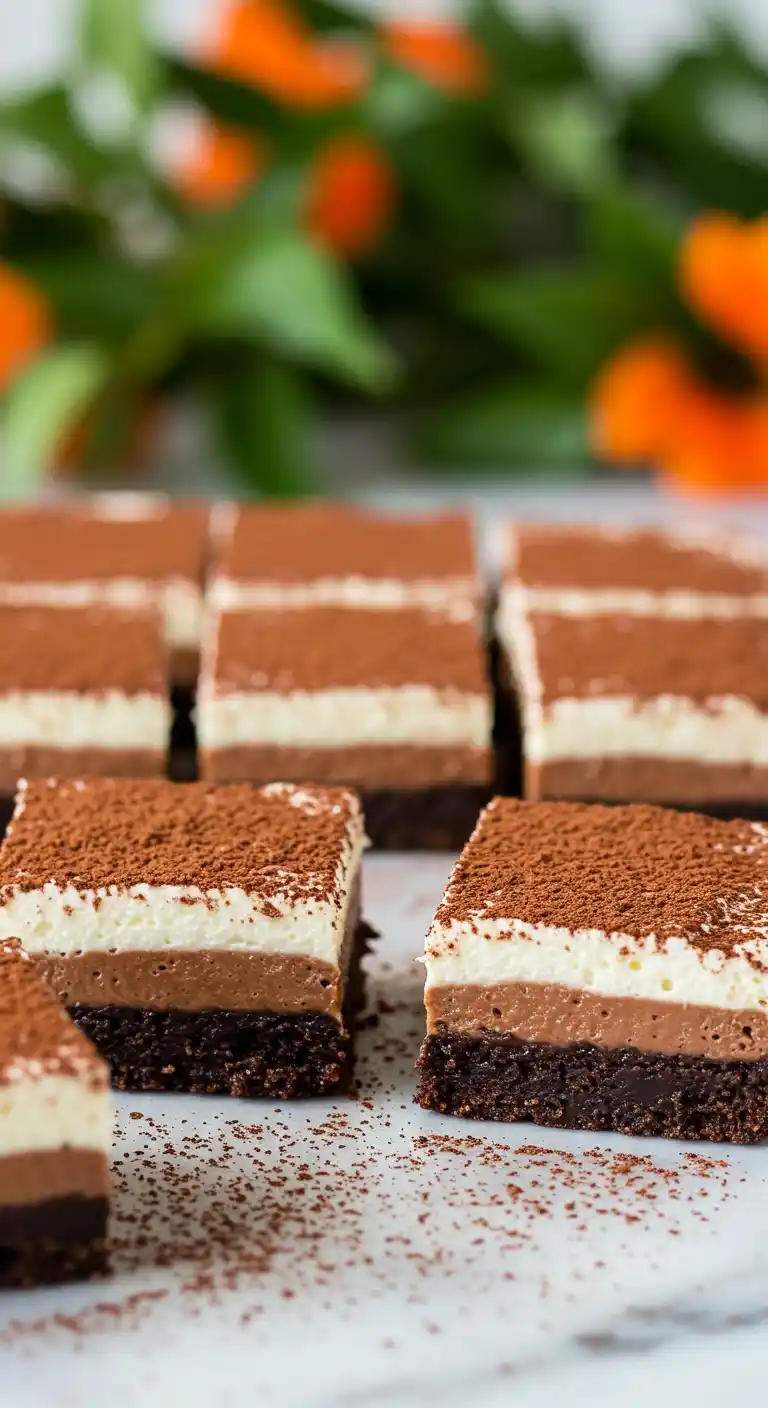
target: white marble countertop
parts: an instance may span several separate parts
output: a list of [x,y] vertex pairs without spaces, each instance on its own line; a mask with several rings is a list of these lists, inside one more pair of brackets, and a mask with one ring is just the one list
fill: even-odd
[[624,1408],[649,1402],[719,1407],[728,1392],[763,1403],[768,1362],[768,1150],[680,1144],[465,1122],[423,1113],[413,1106],[413,1062],[422,1032],[421,971],[413,961],[447,875],[450,857],[369,857],[365,909],[383,935],[371,960],[370,999],[378,1022],[360,1035],[359,1099],[295,1104],[130,1096],[118,1098],[114,1279],[102,1285],[0,1296],[0,1402],[14,1408],[66,1408],[107,1402],[110,1408],[216,1408],[220,1405],[277,1405],[281,1408],[417,1408],[428,1405]]

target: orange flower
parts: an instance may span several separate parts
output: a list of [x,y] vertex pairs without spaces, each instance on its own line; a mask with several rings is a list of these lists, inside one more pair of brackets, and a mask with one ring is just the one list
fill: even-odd
[[728,214],[710,213],[693,222],[682,244],[679,263],[679,281],[684,296],[694,310],[735,346],[762,362],[768,363],[768,215],[750,224]]
[[319,40],[303,23],[299,13],[283,0],[232,0],[225,10],[217,34],[202,55],[202,61],[222,75],[254,86],[278,102],[295,107],[320,109],[355,100],[367,79],[367,64],[361,51],[353,45]]
[[0,262],[0,392],[4,391],[17,374],[42,351],[52,336],[52,321],[49,307],[41,293],[22,273],[7,264]]
[[768,394],[738,395],[725,393],[700,381],[679,350],[668,342],[640,341],[621,350],[605,367],[594,385],[591,402],[593,447],[598,456],[620,464],[654,460],[668,484],[686,490],[729,492],[768,486]]
[[386,49],[394,60],[436,88],[453,94],[476,95],[487,87],[490,77],[490,66],[487,54],[466,31],[452,24],[425,20],[392,21],[384,26],[383,38]]
[[675,423],[682,403],[689,391],[690,373],[683,356],[673,344],[658,340],[648,339],[631,344],[618,352],[601,372],[594,385],[591,397],[592,440],[595,451],[600,457],[616,462],[636,463],[655,456],[664,449],[670,427]]
[[395,186],[392,170],[384,154],[373,142],[362,136],[350,135],[332,140],[321,153],[311,179],[307,202],[307,221],[309,229],[319,240],[337,253],[352,257],[366,253],[377,245],[390,221],[395,203]]
[[676,488],[707,492],[730,492],[764,489],[768,486],[768,395],[738,397],[725,394],[703,385],[696,385],[681,407],[679,417],[671,433],[661,461],[664,478]]
[[194,147],[182,160],[176,163],[171,174],[176,187],[182,197],[190,206],[208,208],[231,205],[257,182],[266,165],[266,147],[260,140],[233,129],[212,123],[202,127]]

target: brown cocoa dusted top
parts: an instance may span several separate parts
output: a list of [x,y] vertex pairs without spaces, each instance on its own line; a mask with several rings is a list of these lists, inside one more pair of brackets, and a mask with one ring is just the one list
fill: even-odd
[[676,590],[703,593],[743,595],[768,591],[768,554],[764,564],[742,560],[728,543],[716,538],[695,540],[649,530],[603,529],[588,526],[512,525],[509,536],[517,543],[517,562],[511,569],[526,586],[537,587],[642,590],[661,593]]
[[497,797],[485,810],[456,867],[436,920],[440,924],[517,919],[528,924],[621,933],[639,939],[653,934],[660,940],[680,936],[700,950],[716,948],[725,952],[751,938],[768,938],[768,827],[742,821],[728,821],[651,806],[610,806],[565,802],[534,803]]
[[459,513],[413,518],[381,517],[350,505],[315,501],[298,505],[274,504],[241,507],[237,513],[229,544],[225,547],[218,567],[223,576],[233,579],[305,584],[317,579],[354,577],[412,582],[474,576],[477,572],[472,523],[467,515]]
[[308,607],[299,609],[224,612],[220,618],[215,665],[216,691],[221,694],[267,690],[287,693],[337,688],[395,688],[410,684],[483,696],[488,688],[479,622],[473,612],[467,619],[415,608],[384,610],[341,607]]
[[134,885],[198,887],[203,892],[235,887],[268,901],[276,895],[323,899],[336,894],[337,872],[353,816],[360,814],[356,795],[343,789],[311,786],[192,783],[178,784],[163,780],[94,779],[82,780],[40,780],[21,783],[16,811],[0,850],[0,904],[6,903],[17,889],[34,890],[48,883],[87,892],[103,888],[123,889]]
[[534,636],[544,704],[563,697],[578,698],[628,696],[647,701],[664,694],[684,697],[702,705],[718,697],[735,696],[752,701],[760,710],[768,710],[768,631],[765,621],[756,618],[708,619],[678,619],[617,615],[570,617],[532,611],[528,619]]
[[115,690],[130,696],[142,693],[165,694],[165,649],[160,615],[153,611],[123,611],[88,608],[0,606],[0,693],[15,691],[61,691],[79,693]]
[[84,1077],[92,1084],[105,1088],[108,1082],[107,1068],[85,1036],[75,1028],[66,1013],[37,975],[35,965],[22,950],[17,939],[9,939],[0,944],[0,1086],[53,1075]]
[[90,508],[91,500],[66,506],[6,507],[0,513],[0,582],[57,583],[110,581],[119,578],[159,582],[176,578],[199,582],[202,578],[207,530],[208,511],[202,503],[158,499],[157,512],[135,517],[106,516]]

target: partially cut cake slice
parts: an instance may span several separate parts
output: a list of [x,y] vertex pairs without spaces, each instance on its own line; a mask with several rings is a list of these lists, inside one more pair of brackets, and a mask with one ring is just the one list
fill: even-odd
[[22,783],[14,816],[0,852],[0,935],[18,934],[48,982],[109,1063],[117,1088],[283,1096],[321,1094],[338,1086],[348,1069],[352,1014],[361,992],[360,961],[365,946],[358,889],[364,840],[362,811],[355,794],[339,789],[278,784],[269,787],[97,779]]
[[14,938],[0,944],[0,1286],[25,1286],[50,1283],[98,1273],[105,1268],[109,1188],[108,1165],[112,1125],[108,1070],[84,1035],[79,1033],[41,980],[34,965]]
[[418,1102],[426,1108],[479,1119],[525,1121],[558,1127],[752,1143],[768,1137],[768,828],[759,823],[729,821],[653,807],[609,807],[496,798],[485,811],[452,874],[426,943],[426,1039],[421,1051]]

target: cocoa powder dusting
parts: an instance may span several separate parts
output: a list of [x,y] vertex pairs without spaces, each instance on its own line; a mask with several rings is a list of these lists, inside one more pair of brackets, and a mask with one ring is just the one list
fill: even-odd
[[[654,934],[659,941],[678,936],[703,953],[716,948],[726,953],[750,940],[765,940],[768,923],[768,893],[763,893],[768,873],[768,831],[759,823],[728,821],[651,806],[603,806],[578,803],[531,803],[509,798],[496,798],[488,807],[454,869],[445,898],[437,913],[438,925],[465,924],[473,928],[490,919],[511,922],[625,934],[637,939]],[[438,934],[431,947],[439,951],[443,942]],[[759,967],[759,954],[745,955]]]

